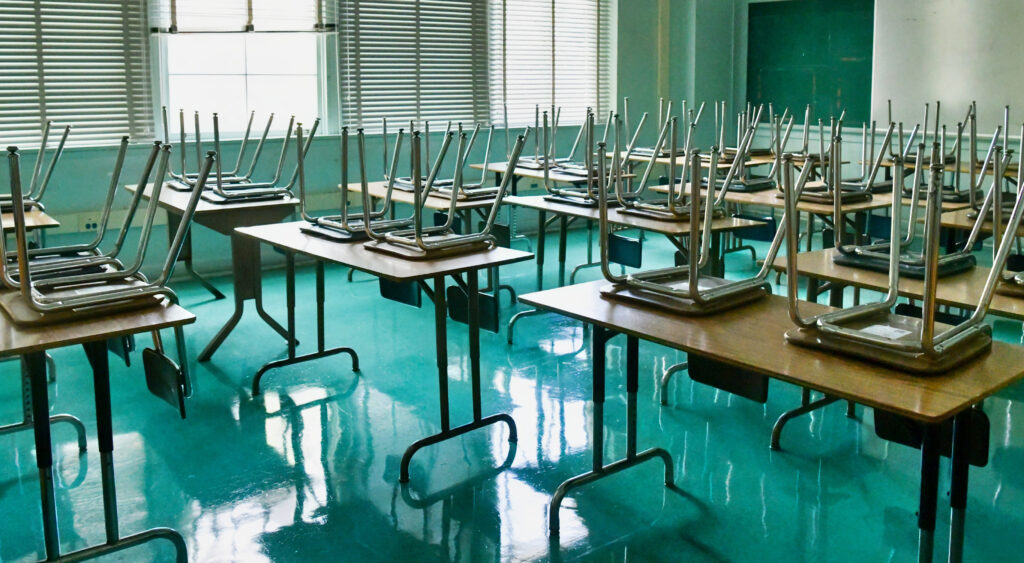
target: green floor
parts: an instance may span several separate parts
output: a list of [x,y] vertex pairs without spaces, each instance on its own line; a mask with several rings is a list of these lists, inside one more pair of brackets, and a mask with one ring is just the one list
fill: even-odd
[[[404,491],[397,483],[399,458],[408,444],[439,429],[432,312],[381,299],[376,280],[360,273],[349,283],[342,268],[328,268],[328,344],[355,347],[363,370],[355,375],[346,355],[276,371],[264,379],[265,394],[254,400],[247,389],[258,366],[285,353],[284,343],[251,310],[210,363],[191,363],[196,388],[186,421],[147,393],[137,354],[132,368],[113,362],[115,457],[122,534],[164,525],[184,534],[193,561],[518,561],[583,559],[601,561],[909,561],[916,557],[917,451],[875,438],[871,413],[859,406],[856,420],[845,418],[845,405],[837,404],[791,423],[783,436],[783,452],[771,452],[767,444],[774,419],[800,402],[800,389],[774,381],[765,406],[678,377],[671,387],[671,406],[660,407],[657,385],[663,369],[685,359],[684,353],[641,343],[639,416],[641,446],[664,446],[675,458],[677,491],[663,488],[658,464],[639,467],[590,486],[564,502],[560,543],[550,545],[546,532],[548,500],[561,480],[590,469],[590,347],[579,324],[551,315],[527,318],[518,325],[514,345],[506,345],[505,334],[483,333],[484,412],[510,412],[518,423],[519,441],[510,468],[495,473],[509,449],[503,427],[496,427],[423,450],[414,458],[411,487]],[[1018,536],[1024,522],[1018,503],[1024,500],[1022,388],[1010,388],[984,405],[992,422],[990,466],[972,470],[967,526],[966,559],[977,561],[1021,560]],[[102,542],[104,535],[91,381],[80,347],[55,351],[59,374],[51,388],[53,411],[79,415],[90,431],[89,453],[78,456],[70,429],[57,425],[55,433],[60,531],[64,551]],[[0,561],[33,561],[43,557],[38,485],[31,433],[0,437]],[[625,453],[624,340],[609,343],[605,443],[608,458]],[[182,304],[200,318],[186,330],[193,358],[231,312],[231,300],[214,301],[195,283],[178,283]],[[449,321],[449,356],[454,425],[470,419],[466,328]],[[315,347],[313,268],[301,269],[298,284],[300,352]],[[0,422],[14,422],[21,416],[17,364],[9,362],[0,386]],[[537,286],[534,262],[503,268],[501,280],[525,294]],[[284,321],[284,276],[277,271],[266,273],[264,289],[270,313]],[[942,465],[937,553],[946,553],[948,459]],[[121,554],[111,560],[166,560],[173,551],[156,544]],[[661,240],[646,241],[647,264],[667,264],[671,253]],[[747,253],[729,255],[729,275],[743,275],[754,267]],[[994,321],[998,339],[1020,342],[1020,323]],[[574,231],[569,250],[570,265],[585,260],[584,235]],[[558,270],[550,247],[545,283],[555,284]],[[514,311],[503,292],[503,321]],[[593,280],[600,274],[591,268],[579,277]],[[227,293],[230,279],[213,280]]]

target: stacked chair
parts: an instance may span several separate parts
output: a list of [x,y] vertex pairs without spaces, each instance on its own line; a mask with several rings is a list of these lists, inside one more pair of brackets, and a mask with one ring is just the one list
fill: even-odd
[[[70,125],[65,126],[59,141],[52,154],[44,174],[40,177],[44,160],[46,156],[52,122],[47,120],[41,135],[41,144],[34,161],[33,170],[28,190],[24,193],[23,202],[26,210],[36,209],[45,210],[42,199],[51,178],[54,170],[62,155],[65,144],[71,129]],[[13,206],[13,194],[0,194],[0,209],[4,212],[10,212]]]
[[[786,340],[798,345],[818,348],[863,359],[912,373],[927,375],[944,372],[988,351],[991,346],[991,329],[982,322],[1005,265],[1014,237],[1006,236],[997,244],[991,273],[987,278],[975,309],[969,318],[955,325],[947,325],[936,321],[938,280],[940,273],[939,241],[942,179],[944,169],[942,153],[938,143],[933,143],[930,158],[928,186],[926,197],[922,262],[924,284],[922,318],[910,317],[892,312],[897,300],[903,254],[903,240],[898,220],[892,220],[889,246],[888,291],[880,301],[831,311],[810,317],[800,315],[797,298],[796,253],[799,222],[796,216],[796,205],[805,184],[804,174],[794,185],[792,157],[787,157],[784,167],[787,243],[788,291],[791,317],[796,327],[786,333]],[[1016,231],[1024,209],[1019,191],[1006,229]],[[901,154],[894,157],[895,183],[902,186],[905,165]],[[902,198],[894,196],[891,212],[894,219],[902,216]],[[914,157],[923,161],[922,147]]]
[[[669,159],[669,180],[667,197],[663,200],[646,200],[642,198],[655,163],[653,156],[636,191],[624,192],[620,161],[614,157],[613,164],[613,183],[615,187],[616,199],[623,213],[639,215],[658,220],[675,221],[685,221],[701,216],[693,213],[686,181],[688,173],[692,176],[692,158],[683,158],[682,181],[677,187],[676,176],[676,159]],[[756,124],[752,123],[745,132],[740,142],[739,152],[734,154],[730,167],[721,185],[722,190],[716,194],[719,185],[717,181],[708,189],[706,206],[711,209],[709,218],[724,216],[725,195],[736,179],[756,130]],[[676,152],[678,144],[678,118],[673,116],[662,128],[656,146],[659,151],[668,134],[670,152]],[[698,124],[700,111],[695,116],[691,109],[687,117],[684,149],[690,150],[693,139],[692,135]],[[718,164],[724,153],[718,146],[711,148],[709,177],[714,177]],[[694,186],[689,186],[690,190],[699,189],[704,177],[698,176]],[[616,133],[616,146],[619,137]]]
[[[234,170],[224,172],[220,159],[216,159],[216,167],[212,181],[206,183],[205,192],[201,194],[202,200],[216,204],[222,204],[283,199],[292,197],[292,189],[296,182],[298,165],[293,169],[287,184],[281,184],[295,121],[294,115],[290,118],[279,158],[274,169],[274,175],[268,179],[255,179],[254,173],[274,117],[270,115],[246,173],[240,174],[241,165],[251,131],[254,113],[250,113],[248,125],[240,147]],[[196,189],[198,174],[187,172],[188,165],[185,148],[186,136],[184,111],[179,109],[181,172],[170,171],[171,180],[168,184],[170,188],[180,191],[191,191]],[[194,141],[197,166],[201,166],[203,159],[202,137],[199,111],[194,113]],[[218,113],[212,113],[212,124],[214,152],[220,154],[220,130]],[[307,152],[319,123],[317,118],[302,149],[303,153]],[[165,128],[165,144],[168,136],[166,107],[162,109]]]
[[[410,226],[411,221],[388,219],[392,204],[392,197],[395,186],[402,142],[405,135],[404,129],[399,129],[390,161],[385,160],[386,177],[387,188],[381,210],[375,210],[368,196],[363,198],[364,211],[356,216],[350,210],[349,169],[349,129],[346,125],[342,130],[340,143],[341,183],[340,187],[341,195],[339,214],[314,217],[307,211],[307,202],[304,169],[304,151],[298,155],[299,168],[300,214],[308,224],[301,228],[303,232],[338,242],[358,241],[367,239],[367,232],[364,221],[369,221],[370,230],[382,232],[391,229]],[[365,144],[364,130],[360,128],[357,132],[358,155],[363,194],[367,194],[369,187],[366,177]],[[302,136],[301,123],[297,130],[297,136]],[[388,160],[388,154],[385,149],[384,156]]]
[[[393,229],[386,232],[376,231],[369,215],[370,209],[368,191],[363,189],[364,207],[364,230],[371,241],[365,243],[368,249],[413,260],[423,260],[471,252],[495,246],[497,241],[491,231],[504,197],[512,180],[515,163],[519,158],[525,141],[525,136],[518,137],[501,183],[486,216],[486,221],[478,233],[458,234],[453,227],[456,210],[457,199],[452,197],[446,219],[443,224],[429,227],[424,226],[423,215],[424,202],[431,192],[433,180],[441,166],[453,135],[449,132],[425,184],[421,187],[418,172],[421,168],[420,157],[421,141],[419,132],[413,132],[411,142],[411,157],[414,185],[414,200],[410,227]],[[465,133],[461,133],[457,149],[453,190],[462,190],[466,139]]]
[[[843,221],[836,221],[835,254],[834,261],[839,264],[880,271],[888,271],[893,245],[892,241],[866,245],[844,245],[845,229]],[[947,169],[940,142],[933,142],[932,155],[925,155],[926,146],[921,143],[914,157],[914,173],[910,197],[912,202],[918,202],[920,187],[926,185],[925,196],[930,195],[935,171],[938,175],[940,199],[944,199],[944,179]],[[920,205],[910,205],[906,236],[902,235],[898,247],[905,249],[899,255],[898,266],[902,275],[919,279],[925,278],[928,271],[927,254],[909,251],[918,233],[917,216]],[[972,251],[980,235],[983,221],[980,215],[975,223],[965,244],[960,250],[938,255],[936,259],[936,274],[941,277],[962,272],[975,267],[976,259]],[[1002,153],[1001,148],[996,148],[994,153],[996,174],[993,178],[992,188],[982,204],[983,215],[990,208],[1002,191],[998,188],[1000,174],[1008,164],[1011,155]],[[903,159],[910,155],[907,149],[896,160],[902,164],[897,167],[896,185],[903,186]],[[891,138],[895,125],[890,123],[882,149],[883,154]],[[834,217],[843,217],[842,201],[836,200]],[[833,145],[841,148],[841,139],[837,138]],[[937,163],[929,166],[924,164],[926,160]],[[959,168],[954,168],[954,174],[959,175]],[[922,184],[921,177],[929,178]],[[891,216],[899,219],[899,214]],[[898,226],[899,220],[893,220]]]
[[[768,146],[756,148],[749,146],[744,152],[745,158],[739,160],[738,169],[734,172],[731,189],[738,192],[755,192],[773,189],[778,185],[775,178],[781,158],[776,146],[777,142],[775,135],[779,132],[774,123],[775,115],[772,107],[769,103],[768,111],[771,135]],[[726,146],[726,126],[727,104],[723,101],[715,104],[716,144],[720,148],[717,162],[733,164],[740,153],[740,149],[748,130],[753,126],[755,138],[764,106],[755,107],[749,103],[745,110],[737,113],[736,146],[732,147]],[[773,167],[766,176],[755,176],[745,160],[755,156],[761,157],[773,156]],[[710,168],[708,178],[714,177],[720,188],[724,182],[717,168]],[[708,152],[702,156],[708,165],[711,157]],[[781,117],[781,122],[785,122],[788,116],[788,108]],[[706,186],[708,179],[703,179]],[[785,138],[788,140],[788,130]],[[785,140],[780,143],[785,146]]]
[[[516,138],[501,184],[493,189],[493,200],[486,214],[486,219],[478,233],[458,234],[454,227],[458,197],[450,197],[447,218],[441,225],[425,226],[423,214],[426,200],[436,190],[435,183],[457,132],[447,130],[439,151],[423,182],[422,137],[418,130],[408,134],[401,128],[396,137],[387,177],[387,193],[383,207],[377,210],[371,200],[366,164],[365,134],[363,129],[357,129],[357,151],[362,197],[361,217],[349,212],[349,127],[343,127],[341,138],[342,201],[339,215],[313,217],[305,208],[305,147],[309,141],[304,139],[301,123],[296,128],[297,178],[302,205],[299,209],[306,224],[302,231],[337,242],[365,241],[365,247],[371,250],[412,260],[423,260],[459,254],[493,247],[497,243],[492,231],[501,204],[514,176],[513,171],[529,132]],[[413,185],[413,203],[410,217],[388,219],[394,205],[391,196],[396,180],[403,140],[410,136],[410,175]],[[460,131],[451,190],[454,195],[466,189],[463,178],[468,142],[466,132]]]
[[[101,247],[109,219],[128,144],[127,136],[121,142],[115,162],[98,235],[90,243],[29,249],[25,211],[25,199],[20,170],[20,155],[17,147],[8,147],[13,225],[0,225],[14,228],[15,251],[7,251],[5,237],[0,237],[0,250],[5,258],[0,264],[0,280],[7,290],[0,292],[0,308],[12,323],[25,326],[40,326],[153,307],[169,301],[176,302],[177,297],[167,284],[185,240],[193,216],[215,160],[215,153],[208,152],[200,168],[193,191],[156,278],[151,280],[140,272],[148,252],[160,195],[165,186],[171,147],[158,141],[154,143],[142,171],[139,186],[153,179],[153,189],[145,209],[138,245],[133,255],[123,252],[128,232],[142,199],[142,190],[135,191],[127,208],[124,221],[113,245],[107,248]],[[184,418],[184,398],[192,391],[188,377],[183,330],[175,328],[180,367],[164,354],[159,333],[154,332],[155,349],[147,349],[142,353],[149,389],[179,409]]]
[[[755,276],[741,280],[728,280],[702,273],[711,256],[712,221],[730,186],[739,164],[732,166],[724,182],[722,193],[716,195],[713,183],[706,195],[706,201],[703,205],[700,190],[702,174],[702,161],[699,150],[692,148],[687,156],[689,164],[684,167],[681,185],[689,192],[685,198],[675,199],[673,193],[660,207],[632,205],[635,212],[674,215],[689,220],[688,256],[685,265],[621,275],[613,273],[609,259],[609,206],[611,185],[620,182],[620,161],[613,158],[611,174],[605,174],[603,160],[599,162],[598,184],[602,274],[611,283],[601,290],[605,298],[636,303],[684,315],[710,315],[740,306],[770,294],[770,286],[766,280],[772,262],[781,246],[783,231],[777,230],[764,265]],[[754,121],[750,122],[739,144],[734,163],[744,160],[755,130]],[[711,147],[711,159],[714,166],[723,151],[718,147]],[[674,140],[677,118],[672,116],[669,123],[669,137]],[[603,154],[604,144],[598,143],[598,152]]]
[[[590,149],[585,153],[582,171],[578,167],[570,169],[569,174],[582,177],[580,182],[568,187],[558,187],[552,179],[551,173],[564,170],[556,164],[543,166],[543,183],[547,194],[545,198],[550,201],[586,207],[597,207],[598,203],[595,190],[597,166],[594,160],[603,161],[606,157],[605,153],[594,154]],[[619,143],[615,144],[616,152],[612,157],[621,162],[628,162],[635,149],[638,138],[647,117],[645,112],[623,154]],[[579,135],[585,137],[592,148],[595,128],[595,117],[592,111],[588,111],[586,120]],[[542,124],[543,146],[554,147],[554,141],[548,142],[548,125],[546,112]],[[545,162],[555,163],[553,148],[549,148],[549,152],[545,157]],[[616,125],[616,136],[621,127]],[[651,159],[657,158],[656,154]]]

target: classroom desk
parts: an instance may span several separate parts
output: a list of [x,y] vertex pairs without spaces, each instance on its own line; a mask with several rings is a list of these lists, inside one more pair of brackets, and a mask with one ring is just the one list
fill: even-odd
[[[41,247],[45,247],[45,234],[47,229],[60,227],[61,223],[43,211],[36,209],[32,209],[25,212],[26,232],[33,232],[36,236],[36,243]],[[0,216],[0,223],[3,227],[3,234],[13,233],[15,229],[13,213],[2,213]]]
[[[700,354],[721,362],[908,418],[923,424],[922,475],[918,517],[920,559],[931,561],[937,505],[939,453],[938,446],[939,423],[954,418],[951,482],[951,538],[962,538],[967,493],[970,407],[1024,377],[1024,357],[1019,346],[994,341],[990,354],[944,375],[917,377],[835,354],[788,344],[783,334],[794,326],[789,318],[787,297],[771,296],[740,308],[705,317],[687,317],[601,298],[600,289],[609,282],[603,280],[523,295],[523,302],[594,325],[594,401],[593,434],[594,454],[592,471],[563,482],[554,495],[549,510],[551,534],[557,534],[560,501],[571,489],[656,457],[666,464],[666,485],[672,485],[673,470],[668,453],[657,447],[636,454],[636,407],[639,338],[688,352]],[[602,447],[604,386],[604,342],[617,332],[627,335],[628,450],[626,458],[605,465]],[[951,540],[950,559],[958,562],[963,546]],[[803,306],[815,315],[827,307],[808,303]]]
[[[235,230],[235,236],[270,245],[286,253],[287,265],[286,290],[287,294],[289,348],[287,358],[268,363],[257,372],[253,382],[253,393],[258,395],[260,379],[267,370],[282,366],[316,359],[341,352],[349,353],[353,358],[353,368],[358,372],[358,358],[351,348],[325,349],[324,319],[324,262],[344,265],[395,282],[415,282],[426,288],[434,303],[441,432],[415,442],[406,449],[400,465],[400,481],[404,483],[409,481],[409,465],[414,454],[422,448],[501,421],[509,426],[509,442],[516,442],[516,424],[508,414],[502,413],[484,417],[482,413],[479,333],[480,323],[478,301],[479,288],[478,271],[530,259],[532,254],[503,247],[428,260],[407,260],[369,250],[361,243],[338,243],[302,233],[299,228],[307,223],[300,221],[241,228]],[[448,393],[447,311],[445,280],[449,275],[466,291],[468,302],[469,365],[472,390],[473,422],[452,428],[450,424]],[[318,348],[316,353],[299,356],[295,355],[295,288],[294,257],[297,253],[317,260],[316,272],[318,331]],[[427,280],[433,280],[433,292],[428,291]]]
[[[119,533],[113,459],[113,438],[107,340],[171,327],[178,328],[195,321],[195,316],[176,305],[159,306],[111,315],[83,318],[74,322],[36,327],[20,327],[0,315],[0,357],[21,357],[23,364],[23,382],[30,390],[31,401],[25,405],[25,417],[33,423],[36,451],[36,461],[39,472],[45,551],[47,560],[82,560],[116,552],[157,539],[166,539],[174,545],[178,563],[187,561],[186,543],[179,533],[169,528],[155,528],[122,537]],[[102,488],[103,507],[106,534],[105,543],[61,555],[57,521],[52,448],[45,360],[46,350],[82,343],[93,370]]]
[[[520,178],[526,178],[534,180],[543,180],[544,176],[544,171],[540,169],[536,169],[521,167],[515,167],[513,174],[513,184],[510,190],[514,193],[518,186],[518,182]],[[556,183],[575,185],[585,184],[587,181],[587,176],[582,176],[564,173],[557,170],[549,170],[549,181]],[[494,162],[486,164],[480,163],[470,165],[471,169],[482,170],[486,170],[496,175],[496,182],[501,182],[501,176],[507,171],[507,162]],[[632,177],[632,175],[624,175],[624,177]]]
[[[774,157],[770,155],[750,156],[743,165],[747,168],[765,165],[774,163]],[[648,156],[633,154],[629,158],[630,163],[650,163],[651,158]],[[666,156],[655,158],[655,165],[669,166],[672,161],[671,157]],[[732,165],[732,160],[720,161],[717,165],[717,169],[722,170],[729,169]],[[710,163],[710,157],[706,154],[701,154],[702,168],[707,168]],[[683,165],[683,155],[678,155],[675,157],[676,165],[680,167]],[[615,152],[610,152],[607,158],[613,158]],[[619,154],[623,157],[627,154],[623,151]]]
[[[258,315],[276,332],[286,338],[286,330],[264,310],[262,301],[261,280],[250,264],[259,263],[259,245],[246,239],[238,239],[230,235],[236,227],[256,225],[277,222],[292,214],[300,201],[296,198],[276,200],[221,204],[216,204],[200,199],[192,221],[231,238],[232,271],[234,280],[234,312],[223,328],[207,345],[198,357],[199,361],[208,361],[219,346],[241,318],[247,300],[254,300]],[[166,188],[161,191],[159,205],[166,210],[168,222],[168,236],[173,237],[186,207],[190,193]],[[184,263],[187,272],[203,285],[217,299],[222,299],[224,295],[194,270],[192,264],[191,230],[189,230],[178,260]],[[143,195],[147,200],[152,188],[150,183]],[[126,189],[134,194],[136,185],[126,185]]]
[[[225,236],[230,236],[234,228],[280,221],[292,214],[299,203],[297,198],[293,198],[263,201],[215,204],[202,199],[198,202],[194,217],[194,222]],[[191,193],[170,189],[166,187],[161,192],[159,205],[167,211],[168,236],[173,238]],[[183,262],[187,272],[198,281],[217,299],[223,299],[224,295],[194,270],[192,263],[192,252],[191,231],[188,232],[178,261]],[[233,272],[237,274],[240,268],[237,262],[250,260],[253,252],[258,251],[258,247],[232,248]],[[262,305],[257,293],[257,308],[268,323],[280,333],[284,330],[267,315],[262,313]],[[148,200],[153,184],[148,184],[142,197]],[[125,185],[126,189],[133,194],[136,189],[136,185]],[[236,306],[242,306],[237,293],[235,297]]]
[[[26,228],[27,231],[38,229],[45,229],[60,227],[61,223],[44,212],[37,209],[33,209],[25,212]],[[5,233],[14,232],[14,220],[13,213],[4,212],[0,216],[0,221],[3,225],[3,229]]]
[[[830,303],[840,304],[842,286],[853,286],[883,292],[888,291],[888,274],[834,263],[833,257],[839,252],[833,248],[797,254],[797,269],[799,275],[830,283],[837,295],[830,294]],[[941,305],[972,310],[976,308],[986,279],[990,272],[990,268],[978,266],[965,272],[940,278],[937,287],[937,303]],[[994,293],[989,308],[991,314],[1011,319],[1024,321],[1024,299]],[[924,288],[923,280],[904,277],[900,278],[899,295],[912,299],[919,300],[923,298]],[[786,257],[777,257],[773,265],[774,269],[785,272],[786,268]]]
[[[490,209],[494,198],[482,198],[480,199],[461,199],[456,201],[456,210]],[[446,211],[450,209],[451,202],[450,198],[432,194],[423,203],[424,208],[442,211]],[[372,199],[385,199],[387,191],[387,182],[383,181],[368,182],[368,192]],[[392,192],[392,202],[414,205],[414,193],[394,188]],[[361,182],[349,183],[349,192],[355,194],[361,194]],[[361,195],[356,195],[357,200],[361,206]],[[352,216],[357,219],[361,218],[360,213]]]
[[[588,229],[587,262],[576,266],[570,275],[569,284],[573,283],[577,272],[585,268],[599,265],[600,261],[594,261],[592,254],[592,236],[594,223],[599,221],[599,209],[548,200],[545,196],[507,196],[504,201],[508,204],[537,210],[539,226],[537,248],[538,289],[542,288],[542,276],[545,254],[546,227],[549,223],[548,213],[552,214],[550,221],[559,220],[559,284],[564,286],[564,276],[569,222],[579,219],[586,220]],[[657,233],[664,236],[682,253],[687,256],[682,240],[689,235],[690,222],[662,221],[622,212],[616,208],[610,208],[608,217],[611,224]],[[724,250],[721,237],[725,233],[762,225],[760,221],[730,217],[721,217],[712,220],[711,256],[708,261],[707,270],[713,275],[724,276]],[[509,319],[507,333],[507,343],[512,344],[515,325],[523,318],[540,314],[538,309],[519,311]]]
[[[839,252],[833,248],[801,253],[797,256],[797,274],[808,278],[807,300],[816,301],[823,281],[828,284],[829,305],[842,308],[844,288],[849,286],[883,292],[887,292],[889,286],[887,273],[835,264],[832,258]],[[972,310],[976,308],[990,268],[979,266],[965,272],[940,278],[937,288],[937,301],[939,305]],[[801,406],[785,413],[778,420],[772,430],[771,446],[778,450],[781,433],[788,421],[833,403],[838,399],[833,396],[826,396],[810,402],[809,391],[805,391]],[[994,292],[988,313],[1015,320],[1024,320],[1024,300]],[[900,296],[916,300],[922,299],[924,292],[923,280],[901,277],[898,292]],[[772,266],[776,271],[785,272],[787,268],[785,257],[777,257]]]
[[[1018,163],[1012,162],[1004,172],[1004,178],[1016,178],[1018,169]],[[887,158],[882,162],[881,166],[887,169],[890,169],[894,167],[892,160]],[[970,174],[970,167],[966,164],[962,162],[959,171],[961,174]],[[913,159],[909,159],[906,163],[906,167],[912,170],[916,168],[916,163]],[[995,174],[992,166],[988,166],[985,172],[987,176]],[[975,172],[980,174],[982,166],[979,165],[975,167]],[[944,172],[953,172],[951,163]],[[924,165],[927,168],[931,165]],[[887,170],[887,174],[891,172]]]
[[[783,193],[775,189],[753,192],[743,192],[731,190],[725,195],[725,202],[743,205],[756,205],[768,207],[774,209],[784,209],[786,200],[779,196]],[[877,209],[892,208],[892,193],[875,194],[870,200],[847,204],[843,204],[843,213],[854,213],[869,212]],[[826,204],[803,201],[798,201],[798,211],[814,214],[821,217],[831,217],[834,213],[834,207],[830,204]],[[658,185],[647,188],[658,193],[668,193],[668,186]],[[707,190],[702,188],[701,195],[706,198]],[[716,191],[716,195],[721,191]]]
[[[537,259],[539,268],[544,265],[544,227],[547,222],[546,215],[550,213],[560,218],[559,261],[564,268],[568,222],[577,219],[586,219],[589,225],[599,220],[599,209],[548,200],[545,196],[506,196],[504,203],[537,210],[541,227],[538,242]],[[614,207],[609,209],[609,222],[615,225],[638,229],[664,235],[682,252],[681,239],[690,235],[690,222],[662,221],[622,212]],[[722,264],[719,234],[762,225],[760,221],[730,217],[723,217],[712,220],[712,232],[716,235],[712,239],[712,257],[709,263],[713,275],[721,275]]]
[[[940,203],[942,212],[953,212],[968,209],[970,208],[970,202],[952,202],[944,201]],[[909,206],[912,200],[908,197],[903,197],[902,202],[903,206]],[[927,203],[925,199],[919,199],[918,203],[920,207],[925,207]]]
[[[973,210],[969,209],[962,209],[954,211],[941,214],[941,228],[959,231],[971,231],[977,219],[967,216]],[[984,221],[981,227],[981,234],[992,234],[992,221]],[[1018,228],[1017,236],[1024,236],[1024,225]],[[1004,216],[1009,217],[1008,211]]]

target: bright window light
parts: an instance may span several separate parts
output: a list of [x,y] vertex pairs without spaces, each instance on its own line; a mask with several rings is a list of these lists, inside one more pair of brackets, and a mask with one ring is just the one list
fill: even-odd
[[272,131],[282,135],[292,114],[308,127],[320,113],[318,69],[318,35],[313,33],[198,33],[165,36],[167,99],[172,139],[178,132],[178,109],[185,109],[187,131],[192,132],[194,111],[200,112],[203,135],[208,135],[212,127],[209,121],[213,111],[218,113],[222,138],[238,138],[244,132],[250,111],[256,111],[252,136],[258,137],[270,113],[276,114]]

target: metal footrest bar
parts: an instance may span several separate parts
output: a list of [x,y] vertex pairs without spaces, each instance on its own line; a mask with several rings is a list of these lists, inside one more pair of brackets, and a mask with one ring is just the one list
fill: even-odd
[[61,554],[59,560],[63,562],[73,562],[93,559],[135,547],[155,540],[164,539],[168,541],[175,547],[175,563],[187,563],[188,559],[186,542],[181,534],[171,528],[153,528],[139,533],[117,539],[112,543],[98,545],[67,554]]
[[674,466],[670,454],[662,448],[652,448],[632,456],[604,465],[600,468],[571,478],[562,483],[553,495],[549,508],[549,532],[552,537],[559,535],[559,511],[563,499],[571,490],[593,482],[656,458],[660,458],[665,463],[665,485],[670,487],[674,482]]
[[425,495],[413,496],[413,487],[407,482],[402,482],[398,484],[403,501],[412,508],[419,509],[425,509],[440,501],[450,500],[452,496],[460,491],[464,491],[496,476],[510,467],[515,457],[517,446],[517,442],[510,442],[509,450],[503,463],[467,480],[462,481],[438,491],[433,491]]
[[772,429],[770,448],[773,450],[780,450],[780,443],[781,433],[785,425],[789,420],[822,408],[839,400],[840,398],[826,395],[821,398],[814,401],[808,402],[797,408],[783,413],[778,419]]
[[272,361],[265,364],[259,369],[254,377],[252,385],[252,396],[258,396],[261,392],[260,387],[260,383],[264,375],[270,370],[282,367],[320,359],[343,353],[349,354],[352,358],[353,364],[353,372],[360,372],[358,356],[352,348],[346,347],[338,347],[317,352],[279,360]]
[[661,405],[668,405],[668,386],[672,378],[676,373],[688,370],[689,366],[688,362],[681,362],[666,369],[660,381],[660,385]]
[[501,413],[481,418],[463,426],[456,427],[416,441],[405,450],[400,465],[400,483],[409,483],[409,465],[414,454],[422,448],[442,442],[469,432],[501,422],[505,423],[509,429],[508,441],[515,444],[518,440],[516,424],[510,415]]
[[[35,414],[33,410],[32,385],[31,376],[26,369],[22,369],[21,381],[22,385],[22,401],[23,417],[21,422],[0,427],[0,435],[4,435],[34,429]],[[85,429],[83,424],[78,418],[68,414],[49,415],[50,426],[59,422],[70,424],[75,429],[80,453],[87,451],[87,442]],[[52,358],[47,352],[42,353],[48,373],[52,376],[53,372]]]
[[[318,260],[315,267],[317,332],[317,352],[296,356],[297,341],[295,337],[296,322],[295,317],[296,302],[295,289],[295,264],[294,253],[288,252],[286,256],[286,287],[287,329],[284,336],[288,342],[288,357],[266,363],[255,374],[252,385],[252,393],[254,397],[260,394],[260,382],[265,373],[272,369],[319,359],[342,353],[349,354],[352,359],[354,372],[359,372],[359,361],[356,353],[351,347],[338,347],[327,349],[325,343],[325,269],[324,262]],[[267,315],[265,319],[268,323],[274,320]],[[263,316],[262,307],[257,306]]]
[[507,344],[513,344],[514,328],[516,323],[521,319],[525,317],[536,316],[546,314],[549,312],[533,309],[518,312],[511,317],[508,324],[508,329]]
[[[59,422],[70,424],[76,431],[79,450],[80,454],[86,452],[87,448],[87,442],[86,435],[83,423],[75,416],[68,414],[57,414],[49,417],[51,426]],[[26,421],[4,426],[0,426],[0,435],[4,435],[11,434],[22,431],[29,431],[33,430],[35,424],[31,421]]]
[[586,263],[580,264],[573,268],[574,269],[570,272],[569,281],[569,285],[573,285],[575,282],[575,277],[578,272],[588,268],[598,267],[601,266],[601,262],[588,262]]

